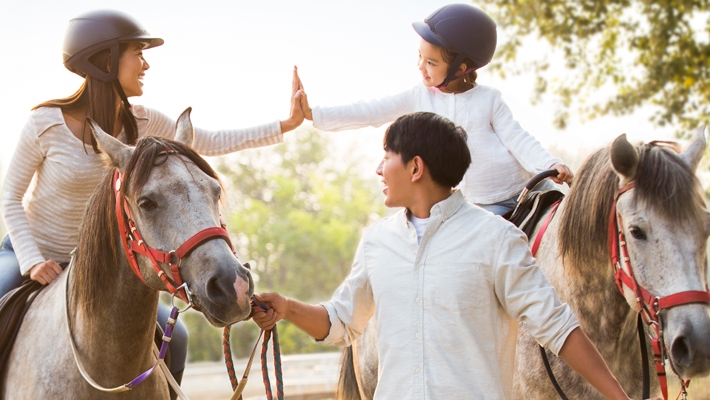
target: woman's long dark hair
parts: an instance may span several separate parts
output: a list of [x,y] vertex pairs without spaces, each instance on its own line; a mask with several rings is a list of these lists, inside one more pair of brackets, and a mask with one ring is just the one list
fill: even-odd
[[[105,82],[87,75],[84,81],[78,90],[68,97],[46,101],[32,108],[34,110],[43,107],[58,107],[65,111],[74,110],[82,108],[86,109],[86,116],[97,122],[104,131],[115,137],[120,133],[114,131],[116,119],[115,109],[120,103],[120,111],[118,115],[125,130],[127,143],[132,145],[136,143],[138,131],[136,121],[127,104],[122,102],[115,86],[118,82]],[[105,72],[108,72],[110,50],[103,50],[93,55],[89,60],[96,66]],[[84,135],[88,135],[95,153],[100,153],[93,135],[89,133],[85,120],[82,132],[82,140],[86,143]],[[120,43],[120,55],[128,48],[129,43]]]

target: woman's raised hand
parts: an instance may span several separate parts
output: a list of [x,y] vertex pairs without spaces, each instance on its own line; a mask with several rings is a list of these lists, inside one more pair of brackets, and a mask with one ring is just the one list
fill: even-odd
[[295,67],[294,71],[295,75],[295,79],[297,79],[299,87],[301,91],[300,103],[305,119],[312,121],[313,119],[312,114],[312,110],[309,105],[306,92],[305,91],[301,80],[298,74],[297,67]]
[[280,121],[281,129],[282,134],[296,128],[301,125],[304,119],[304,115],[301,104],[302,103],[301,99],[303,95],[303,91],[301,89],[301,84],[297,72],[297,67],[294,66],[292,84],[291,104],[289,117],[285,120]]

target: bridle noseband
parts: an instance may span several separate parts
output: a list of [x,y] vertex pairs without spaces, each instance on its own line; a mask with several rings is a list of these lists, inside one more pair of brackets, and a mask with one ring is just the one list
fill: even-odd
[[[634,188],[634,181],[621,187],[612,204],[608,226],[610,253],[616,283],[623,297],[625,287],[634,293],[641,317],[646,324],[651,327],[649,336],[651,340],[656,368],[664,399],[668,398],[667,384],[665,373],[665,361],[667,357],[667,350],[664,340],[663,320],[660,312],[665,309],[687,304],[696,303],[710,304],[710,292],[706,291],[693,290],[680,292],[661,297],[653,294],[638,284],[632,269],[626,244],[627,244],[623,230],[622,218],[616,209],[616,205],[621,195]],[[685,387],[688,383],[681,380],[682,391],[685,392]]]
[[[182,279],[180,273],[180,265],[182,260],[193,250],[205,242],[217,238],[224,239],[234,254],[234,249],[224,225],[217,227],[211,227],[201,230],[188,239],[175,250],[167,251],[156,250],[146,244],[132,219],[128,204],[121,191],[122,181],[122,175],[117,168],[114,173],[113,183],[116,207],[116,215],[122,243],[126,257],[133,272],[146,284],[146,280],[141,272],[135,255],[139,254],[148,258],[151,262],[155,271],[165,285],[168,292],[179,297],[188,304],[188,308],[194,305],[186,283]],[[170,278],[160,265],[159,262],[169,265]]]

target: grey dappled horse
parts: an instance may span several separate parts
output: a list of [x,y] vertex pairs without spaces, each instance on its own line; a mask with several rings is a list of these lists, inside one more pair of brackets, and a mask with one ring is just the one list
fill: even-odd
[[[581,326],[599,350],[614,374],[630,396],[639,400],[642,394],[642,360],[636,327],[638,311],[633,296],[622,296],[615,282],[610,257],[607,232],[610,210],[621,183],[635,180],[635,188],[620,197],[616,204],[623,223],[631,265],[640,285],[659,297],[690,290],[706,291],[706,247],[710,229],[710,218],[706,209],[700,185],[694,174],[705,148],[704,126],[696,131],[686,150],[678,154],[673,144],[655,142],[632,147],[623,135],[611,146],[598,151],[588,158],[578,172],[569,194],[560,205],[545,234],[537,254],[537,262],[563,301],[570,305],[579,319]],[[707,304],[688,304],[662,311],[671,368],[684,378],[702,377],[710,374],[710,309]],[[377,359],[375,331],[371,323],[352,348],[344,349],[338,399],[372,398],[377,382]],[[516,358],[515,399],[553,399],[558,397],[546,375],[535,340],[525,333],[525,324],[521,324]],[[553,370],[560,385],[570,399],[602,399],[599,393],[548,351]],[[659,395],[659,388],[651,355],[651,395]],[[353,368],[353,358],[358,369]]]
[[[145,284],[131,271],[118,233],[113,182],[113,167],[109,170],[88,202],[80,233],[80,241],[70,270],[64,272],[39,294],[23,321],[4,376],[0,376],[0,399],[168,399],[169,395],[166,378],[160,369],[132,390],[115,394],[101,392],[91,387],[80,374],[69,343],[70,333],[77,347],[77,357],[90,377],[103,387],[111,388],[125,384],[152,366],[156,359],[152,352],[159,293],[166,288],[145,256],[137,256],[139,268],[145,279]],[[194,136],[188,109],[178,118],[176,141],[150,137],[142,138],[135,148],[127,146],[92,125],[99,147],[107,157],[107,163],[124,173],[123,184],[130,213],[146,243],[153,248],[166,251],[176,249],[195,233],[204,229],[220,226],[220,198],[222,189],[215,173],[207,163],[189,148]],[[251,311],[249,300],[254,289],[249,271],[240,264],[226,240],[206,240],[182,259],[179,269],[192,294],[193,303],[213,325],[223,326],[243,320]],[[70,314],[71,334],[65,321],[65,306]]]

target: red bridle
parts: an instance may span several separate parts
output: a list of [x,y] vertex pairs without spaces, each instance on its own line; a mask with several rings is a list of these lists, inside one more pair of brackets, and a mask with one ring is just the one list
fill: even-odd
[[[225,239],[234,253],[234,249],[225,226],[206,228],[198,232],[187,240],[175,250],[167,251],[162,251],[151,248],[144,241],[133,220],[126,200],[121,192],[122,176],[117,168],[114,173],[113,183],[116,203],[116,215],[122,242],[126,257],[133,272],[145,283],[145,279],[140,270],[135,255],[136,253],[147,257],[151,262],[155,271],[163,282],[170,293],[178,296],[190,306],[192,302],[187,284],[183,282],[179,271],[181,260],[194,249],[206,241],[216,238]],[[159,263],[169,264],[170,278],[160,266]]]
[[[652,344],[656,368],[664,399],[668,399],[667,383],[665,373],[665,364],[667,349],[663,339],[663,322],[660,314],[661,310],[668,309],[676,306],[694,303],[703,303],[710,304],[710,291],[697,291],[693,290],[676,293],[662,297],[656,296],[639,285],[633,273],[626,244],[621,215],[616,211],[616,204],[622,194],[634,188],[634,183],[630,182],[622,187],[614,200],[609,217],[608,229],[611,260],[617,285],[623,297],[625,286],[635,294],[640,313],[645,323],[653,328],[650,337]],[[686,382],[681,384],[687,386]]]

